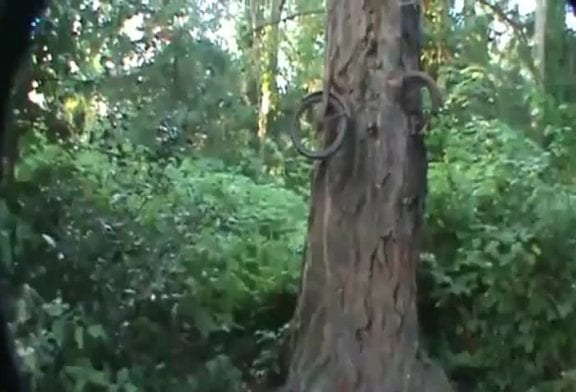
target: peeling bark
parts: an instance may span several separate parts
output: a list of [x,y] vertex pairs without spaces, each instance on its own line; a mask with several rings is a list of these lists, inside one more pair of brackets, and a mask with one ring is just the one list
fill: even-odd
[[450,387],[442,370],[419,358],[415,273],[419,255],[422,219],[426,192],[426,153],[422,135],[417,133],[422,119],[419,94],[412,93],[402,99],[400,76],[403,71],[419,69],[419,7],[415,5],[400,6],[398,0],[328,0],[324,90],[336,93],[350,105],[354,123],[340,151],[314,166],[307,250],[303,266],[300,295],[293,323],[292,354],[285,392],[344,392],[449,391]]

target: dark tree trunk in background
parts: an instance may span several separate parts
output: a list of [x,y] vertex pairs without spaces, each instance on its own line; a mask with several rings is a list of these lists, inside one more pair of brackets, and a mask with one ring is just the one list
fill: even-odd
[[[420,100],[418,92],[402,100],[399,77],[404,71],[419,69],[420,8],[415,4],[400,6],[399,0],[328,0],[327,39],[324,88],[338,94],[349,104],[354,124],[342,148],[334,155],[316,165],[313,172],[312,193],[308,239],[299,300],[293,322],[292,351],[286,392],[402,392],[449,391],[450,387],[441,369],[420,357],[416,303],[415,272],[419,257],[422,218],[426,193],[426,154],[423,138],[418,132],[421,120]],[[407,106],[417,110],[409,116]]]

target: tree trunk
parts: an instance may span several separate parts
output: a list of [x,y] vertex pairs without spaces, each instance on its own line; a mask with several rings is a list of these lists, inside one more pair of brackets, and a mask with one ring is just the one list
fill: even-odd
[[420,357],[416,303],[415,271],[419,257],[422,218],[426,193],[426,153],[422,135],[418,133],[422,120],[419,93],[401,94],[403,71],[419,69],[420,8],[413,4],[400,6],[398,0],[328,0],[324,89],[339,95],[349,106],[353,124],[341,150],[316,165],[313,172],[311,205],[306,256],[304,260],[300,295],[293,323],[292,349],[289,373],[284,390],[292,392],[351,392],[450,391],[450,385],[441,369]]
[[268,24],[262,28],[262,47],[260,73],[260,108],[258,118],[258,137],[261,145],[264,143],[268,132],[270,116],[271,112],[276,108],[278,99],[277,83],[276,79],[277,75],[277,68],[280,38],[280,20],[285,2],[284,0],[270,0],[265,2],[266,3],[269,19]]
[[247,103],[254,106],[259,106],[260,92],[260,66],[260,62],[262,39],[261,28],[259,28],[263,22],[262,7],[261,0],[245,0],[245,16],[248,22],[248,32],[249,36],[248,41],[242,44],[249,44],[244,49],[247,54],[245,75],[243,88]]
[[536,64],[539,74],[540,79],[544,84],[546,77],[546,36],[547,14],[548,14],[547,7],[547,0],[537,0],[536,3],[535,17],[534,50],[534,56],[536,60]]

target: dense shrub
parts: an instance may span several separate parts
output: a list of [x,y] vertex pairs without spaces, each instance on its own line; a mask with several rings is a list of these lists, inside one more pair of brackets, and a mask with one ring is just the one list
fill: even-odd
[[576,191],[573,187],[555,182],[556,170],[551,164],[550,155],[517,131],[499,122],[476,119],[462,127],[440,127],[432,137],[432,143],[442,144],[442,153],[433,155],[430,170],[430,194],[427,213],[427,246],[421,277],[421,294],[422,322],[428,334],[429,345],[448,367],[454,377],[475,386],[474,391],[572,390],[576,385],[571,373],[576,367],[576,341],[570,336],[576,321],[576,240],[570,233],[576,232]]
[[[25,189],[11,199],[16,214],[4,213],[4,231],[13,243],[13,276],[25,274],[26,289],[20,297],[18,316],[21,349],[26,365],[43,391],[90,390],[97,386],[110,390],[206,391],[237,390],[240,385],[240,374],[236,367],[249,365],[255,354],[256,341],[242,354],[237,354],[235,344],[244,334],[253,335],[258,326],[254,324],[263,305],[274,307],[273,297],[285,292],[294,295],[299,255],[303,243],[306,206],[300,197],[273,184],[257,184],[214,161],[186,158],[153,162],[144,150],[124,149],[125,156],[116,158],[95,148],[83,147],[72,152],[49,143],[28,153],[18,168],[16,189]],[[290,316],[289,309],[283,318],[267,324],[269,328],[280,328]],[[239,363],[231,361],[235,354]]]

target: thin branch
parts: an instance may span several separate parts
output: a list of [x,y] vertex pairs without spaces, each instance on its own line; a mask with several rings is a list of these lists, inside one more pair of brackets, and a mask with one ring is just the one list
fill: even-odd
[[278,19],[265,22],[254,27],[252,31],[258,32],[264,28],[268,26],[277,24],[281,23],[301,17],[305,16],[325,14],[325,9],[316,9],[314,10],[309,10],[296,13],[288,15],[284,17]]
[[478,0],[478,2],[488,8],[496,15],[512,28],[522,41],[528,43],[528,38],[525,33],[522,26],[518,23],[511,17],[507,15],[505,11],[498,6],[493,4],[486,0]]
[[[524,31],[523,26],[516,21],[511,17],[507,15],[505,11],[497,5],[493,4],[486,0],[478,0],[479,3],[487,8],[500,18],[507,24],[511,27],[517,37],[526,48],[530,48],[530,43],[529,39]],[[536,68],[534,62],[529,59],[525,59],[527,65],[534,77],[538,79],[539,75]]]

